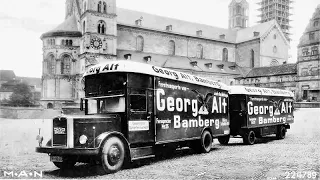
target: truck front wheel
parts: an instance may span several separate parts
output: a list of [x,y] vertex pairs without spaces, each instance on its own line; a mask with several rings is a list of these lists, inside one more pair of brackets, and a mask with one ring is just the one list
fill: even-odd
[[106,173],[113,173],[119,170],[120,170],[124,163],[125,157],[125,150],[123,142],[117,137],[112,137],[108,139],[107,139],[103,145],[102,147],[101,160],[103,168]]
[[226,136],[218,137],[218,139],[219,143],[223,145],[227,145],[229,141],[230,137],[230,135]]
[[256,139],[254,131],[250,130],[246,132],[243,136],[243,140],[244,144],[251,145],[253,145],[255,143],[255,139]]

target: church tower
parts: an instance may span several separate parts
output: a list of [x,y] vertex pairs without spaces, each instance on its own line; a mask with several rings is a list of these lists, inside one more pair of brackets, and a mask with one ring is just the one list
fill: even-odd
[[229,5],[229,29],[236,29],[236,30],[248,27],[249,15],[248,16],[249,9],[249,5],[247,1],[245,0],[232,0],[232,1]]
[[116,0],[82,0],[80,5],[82,10],[81,12],[80,21],[82,29],[81,30],[83,35],[81,40],[82,42],[80,45],[80,53],[79,57],[81,62],[81,72],[83,73],[87,67],[92,65],[110,60],[116,59],[117,37],[116,7]]

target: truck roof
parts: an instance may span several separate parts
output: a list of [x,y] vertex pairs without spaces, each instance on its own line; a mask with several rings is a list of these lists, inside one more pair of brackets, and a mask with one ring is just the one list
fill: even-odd
[[271,96],[281,96],[288,97],[292,97],[295,95],[290,91],[281,89],[267,88],[254,87],[242,86],[230,86],[230,89],[229,94],[237,94],[254,95]]
[[193,75],[190,74],[169,69],[148,64],[136,62],[129,60],[117,60],[115,61],[111,61],[95,65],[87,69],[83,76],[83,77],[95,74],[97,74],[115,72],[128,72],[145,74],[174,80],[191,83],[214,88],[225,90],[229,90],[229,86],[223,83],[216,81]]

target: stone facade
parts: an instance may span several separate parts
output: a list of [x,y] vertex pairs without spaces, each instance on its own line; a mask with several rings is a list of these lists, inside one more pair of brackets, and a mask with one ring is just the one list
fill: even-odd
[[[173,19],[140,12],[117,8],[115,0],[66,0],[66,20],[56,28],[42,35],[43,47],[42,105],[47,108],[59,108],[65,106],[73,106],[79,102],[79,98],[84,96],[81,80],[81,76],[88,67],[95,64],[107,61],[121,59],[130,54],[131,60],[155,65],[182,71],[220,81],[230,85],[235,84],[235,78],[244,75],[247,70],[253,67],[270,66],[270,59],[279,59],[279,64],[286,61],[289,47],[288,43],[281,33],[281,29],[275,20],[251,27],[247,27],[248,16],[244,13],[249,9],[246,0],[238,0],[232,1],[229,7],[230,11],[239,9],[242,20],[241,28],[239,26],[227,29]],[[279,51],[285,54],[274,54],[273,49],[276,44],[281,44]],[[236,19],[240,15],[231,13],[230,19]],[[278,32],[277,39],[271,38]]]
[[298,72],[297,85],[297,89],[298,95],[297,93],[298,100],[316,101],[320,101],[320,42],[320,6],[319,4],[310,20],[308,25],[306,28],[304,33],[300,39],[300,42],[298,46],[298,60],[297,64]]

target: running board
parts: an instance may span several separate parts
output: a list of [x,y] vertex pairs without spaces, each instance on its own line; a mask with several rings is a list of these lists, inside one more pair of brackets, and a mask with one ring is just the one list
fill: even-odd
[[131,159],[134,160],[149,158],[155,157],[154,148],[153,146],[148,146],[144,147],[140,147],[132,148],[130,149]]

